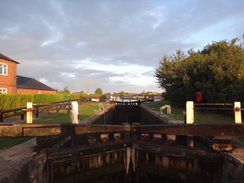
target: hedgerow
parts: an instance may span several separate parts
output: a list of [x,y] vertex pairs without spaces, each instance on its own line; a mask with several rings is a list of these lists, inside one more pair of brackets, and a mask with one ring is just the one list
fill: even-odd
[[41,104],[50,103],[54,102],[63,101],[63,95],[59,94],[1,94],[0,97],[0,110],[6,110],[19,108],[26,107],[27,103],[27,102],[31,102],[34,104]]

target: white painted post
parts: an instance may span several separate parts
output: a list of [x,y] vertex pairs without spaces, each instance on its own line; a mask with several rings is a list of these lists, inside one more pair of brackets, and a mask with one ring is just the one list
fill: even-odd
[[71,102],[71,108],[72,108],[70,112],[71,123],[74,124],[78,124],[78,120],[79,122],[78,117],[78,113],[79,115],[78,110],[78,103],[76,101],[72,101],[74,102]]
[[234,102],[234,107],[235,119],[235,123],[238,124],[242,123],[241,114],[241,103],[239,102]]
[[33,119],[33,112],[32,111],[33,107],[33,103],[32,102],[28,102],[27,105],[27,114],[26,112],[27,116],[26,119],[27,117],[27,121],[25,122],[29,123],[32,123],[33,121],[32,117]]
[[193,124],[194,122],[194,102],[192,101],[187,101],[186,106],[186,124]]

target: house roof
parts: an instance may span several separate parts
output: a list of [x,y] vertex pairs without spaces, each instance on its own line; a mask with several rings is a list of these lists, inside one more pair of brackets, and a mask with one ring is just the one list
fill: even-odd
[[54,91],[54,89],[38,81],[33,78],[25,77],[21,76],[17,76],[17,88],[33,89],[46,90],[50,90]]
[[7,60],[18,64],[20,63],[16,61],[0,53],[0,59],[1,59]]

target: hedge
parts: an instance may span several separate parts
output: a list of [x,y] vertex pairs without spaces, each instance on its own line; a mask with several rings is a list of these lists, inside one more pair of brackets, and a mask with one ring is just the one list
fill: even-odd
[[63,101],[63,95],[59,94],[1,94],[0,97],[0,110],[6,110],[19,108],[24,107],[26,107],[27,103],[28,102],[32,102],[35,104],[43,104],[50,103],[54,102]]
[[[70,94],[66,95],[62,94],[0,94],[0,111],[3,110],[17,109],[18,108],[26,107],[27,103],[27,102],[31,102],[34,104],[46,104],[54,102],[59,102],[67,100],[72,100],[86,98],[95,98],[99,96],[94,94],[89,95],[83,94]],[[12,113],[8,113],[7,115],[12,115]]]

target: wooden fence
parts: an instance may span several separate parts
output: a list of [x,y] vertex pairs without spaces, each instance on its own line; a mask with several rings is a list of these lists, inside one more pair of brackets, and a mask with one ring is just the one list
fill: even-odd
[[[50,113],[50,112],[55,110],[58,112],[62,109],[67,109],[67,110],[71,108],[71,102],[73,101],[77,101],[81,106],[81,104],[85,104],[91,101],[91,99],[86,98],[84,99],[79,99],[69,100],[57,102],[45,104],[34,104],[33,107],[34,114],[35,118],[38,118],[40,112],[45,112]],[[28,111],[27,107],[21,107],[23,108],[19,108],[13,109],[0,111],[0,123],[3,123],[4,121],[4,116],[9,113],[13,113],[14,112],[16,114],[20,114],[21,121],[22,120],[24,120],[26,115],[27,109]]]

